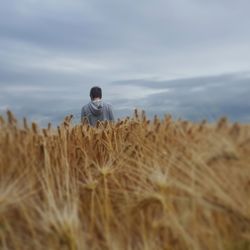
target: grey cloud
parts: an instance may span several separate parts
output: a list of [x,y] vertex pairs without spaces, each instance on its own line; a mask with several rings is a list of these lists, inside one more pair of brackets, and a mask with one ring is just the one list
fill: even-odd
[[187,78],[181,78],[168,80],[146,79],[147,80],[141,79],[129,79],[120,81],[116,81],[112,82],[112,85],[134,85],[146,87],[152,87],[161,89],[164,88],[172,88],[177,89],[182,88],[191,89],[197,87],[201,88],[200,89],[208,87],[217,87],[222,85],[224,87],[226,84],[232,86],[237,87],[237,83],[247,85],[249,81],[250,77],[249,72],[240,72],[236,73],[232,73],[217,75],[207,76],[203,76]]
[[[124,117],[133,113],[133,108],[144,109],[151,118],[156,114],[162,117],[165,113],[170,113],[176,118],[195,120],[207,119],[213,121],[219,117],[226,115],[233,121],[250,122],[250,106],[249,97],[250,93],[249,84],[250,78],[243,74],[232,74],[232,75],[205,77],[190,79],[185,79],[160,82],[154,81],[150,81],[151,90],[160,89],[168,88],[171,91],[154,94],[148,94],[144,97],[124,98],[131,93],[118,92],[121,88],[122,84],[116,85],[113,84],[104,86],[104,99],[113,104],[116,117]],[[43,125],[50,121],[57,125],[67,114],[72,113],[75,117],[75,122],[79,122],[80,118],[80,110],[83,104],[89,102],[88,91],[82,91],[80,86],[73,90],[69,87],[63,86],[62,90],[56,89],[52,90],[47,88],[41,91],[36,91],[31,88],[28,93],[13,90],[5,89],[0,102],[3,106],[7,106],[17,113],[19,117],[26,116],[30,119],[36,119]],[[136,82],[131,80],[124,83],[127,89],[132,83],[141,85],[141,91],[148,87],[149,81],[145,81],[141,80]],[[113,88],[117,88],[117,96],[110,97],[109,93]]]
[[[127,107],[130,103],[130,108],[136,106],[146,110],[151,117],[155,114],[162,116],[167,113],[170,113],[176,117],[194,120],[198,120],[207,119],[212,121],[221,116],[227,116],[234,121],[239,120],[246,122],[249,122],[250,108],[249,95],[250,97],[250,90],[249,85],[250,81],[250,77],[243,73],[244,74],[234,74],[206,77],[198,77],[190,79],[183,79],[159,82],[151,80],[152,81],[145,81],[141,80],[137,81],[132,80],[123,82],[126,86],[129,84],[137,84],[144,87],[153,86],[156,88],[167,88],[171,90],[166,93],[153,94],[146,98],[138,100],[134,102],[127,102]],[[125,102],[123,105],[126,106]]]
[[[104,2],[99,1],[83,2],[75,1],[75,8],[73,4],[67,5],[65,1],[60,1],[60,5],[54,6],[48,2],[43,3],[26,1],[27,10],[22,10],[24,5],[16,1],[11,1],[4,4],[2,10],[1,35],[12,38],[34,43],[46,47],[55,49],[62,48],[60,49],[70,48],[71,52],[75,48],[81,52],[88,52],[89,49],[94,49],[98,51],[101,49],[122,49],[125,44],[127,48],[146,51],[145,45],[156,49],[160,46],[165,51],[166,48],[172,49],[192,47],[198,44],[204,44],[234,37],[243,36],[248,36],[247,28],[250,21],[246,10],[250,5],[247,1],[239,1],[234,4],[227,1],[222,1],[219,3],[202,3],[198,1],[176,1],[174,4],[169,1],[157,1],[154,3],[150,2],[114,1],[109,0]],[[244,21],[239,20],[239,11],[241,16]],[[140,46],[143,41],[144,46]]]
[[[217,1],[180,0],[174,1],[162,0],[150,1],[114,0],[100,1],[96,0],[86,1],[77,0],[69,1],[46,0],[42,1],[32,0],[10,0],[2,3],[0,10],[0,110],[9,107],[20,116],[24,115],[42,122],[49,119],[57,123],[67,112],[73,112],[78,120],[81,105],[88,101],[88,91],[92,84],[102,85],[106,99],[114,104],[116,117],[129,115],[134,107],[140,107],[147,110],[150,116],[156,113],[161,115],[166,112],[192,119],[200,119],[203,115],[211,119],[223,113],[228,114],[232,119],[249,120],[248,111],[249,75],[238,72],[250,72],[250,58],[249,49],[250,35],[248,31],[250,24],[249,10],[250,2],[246,0],[232,1],[225,0]],[[120,94],[119,86],[123,86]]]

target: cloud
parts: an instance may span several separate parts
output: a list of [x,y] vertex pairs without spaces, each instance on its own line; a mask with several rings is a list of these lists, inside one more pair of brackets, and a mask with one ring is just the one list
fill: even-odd
[[[0,37],[8,43],[13,42],[20,45],[18,51],[23,56],[24,62],[45,67],[51,65],[51,69],[65,69],[76,70],[83,61],[82,68],[93,69],[90,74],[94,75],[99,74],[108,81],[110,79],[133,78],[143,75],[159,77],[176,77],[176,75],[191,77],[193,75],[216,74],[230,71],[247,70],[249,57],[246,53],[250,38],[248,30],[250,19],[246,10],[250,7],[248,1],[240,1],[236,3],[225,1],[207,3],[196,1],[163,1],[149,2],[113,1],[109,0],[104,2],[96,1],[60,1],[59,5],[57,1],[28,1],[20,2],[12,0],[3,4],[0,21],[1,29]],[[106,68],[105,72],[99,70],[99,66]],[[12,54],[13,44],[7,53]],[[19,58],[13,59],[14,62],[20,62]],[[28,48],[32,48],[31,53],[28,52]],[[237,18],[240,13],[241,19]],[[4,43],[2,48],[6,49]]]
[[114,85],[123,86],[123,84],[126,86],[133,83],[136,86],[145,87],[152,86],[156,89],[161,89],[165,88],[169,89],[169,93],[161,93],[153,94],[138,100],[136,102],[124,101],[123,106],[128,107],[130,103],[130,109],[135,106],[140,108],[146,110],[151,117],[155,114],[162,116],[167,113],[170,113],[176,117],[185,119],[198,120],[207,119],[211,121],[225,115],[234,121],[239,120],[249,122],[249,116],[250,104],[248,100],[250,93],[249,84],[250,78],[248,74],[244,73],[239,73],[237,74],[221,75],[217,76],[189,78],[185,79],[180,79],[165,81],[153,81],[133,80],[114,83]]
[[246,0],[233,1],[163,0],[150,1],[114,0],[101,1],[97,0],[86,1],[76,0],[46,0],[42,1],[34,0],[9,0],[1,4],[0,19],[0,106],[7,106],[13,109],[20,115],[27,115],[39,120],[51,119],[57,122],[66,112],[74,112],[78,118],[81,105],[88,101],[89,89],[92,85],[99,85],[103,88],[106,98],[117,107],[116,116],[123,116],[129,114],[132,108],[138,106],[149,110],[149,114],[157,113],[162,114],[166,111],[172,112],[177,115],[194,119],[205,115],[214,117],[225,112],[234,118],[247,120],[248,101],[245,93],[249,93],[248,81],[250,69],[249,65],[250,57],[249,51],[250,35],[249,31],[250,21],[249,10],[250,2]]
[[169,89],[165,88],[163,89],[159,89],[151,87],[143,87],[134,85],[130,84],[132,85],[126,85],[116,86],[114,85],[108,92],[106,96],[107,98],[112,100],[116,99],[121,100],[119,99],[133,100],[145,98],[154,94],[161,93],[165,93],[169,92]]
[[[113,105],[116,117],[124,117],[132,114],[134,108],[146,110],[148,116],[152,118],[156,114],[162,117],[165,113],[170,113],[176,118],[189,119],[195,121],[205,119],[213,121],[224,115],[228,116],[233,121],[240,121],[249,122],[249,112],[250,108],[249,97],[250,93],[249,84],[250,77],[247,73],[236,74],[180,79],[164,81],[148,80],[131,80],[114,82],[103,87],[103,93],[104,99]],[[57,125],[67,114],[72,113],[75,117],[75,122],[79,122],[80,118],[80,111],[82,106],[89,101],[89,92],[81,90],[80,86],[73,89],[71,86],[63,85],[59,88],[47,87],[43,88],[26,85],[20,86],[6,86],[2,88],[1,97],[1,106],[10,108],[20,117],[25,116],[32,120],[36,120],[45,125],[50,121]]]

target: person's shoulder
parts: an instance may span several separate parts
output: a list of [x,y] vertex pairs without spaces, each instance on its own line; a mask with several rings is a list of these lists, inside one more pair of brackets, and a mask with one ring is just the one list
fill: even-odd
[[108,107],[111,107],[112,109],[112,104],[108,102],[103,102],[104,105]]
[[88,109],[89,105],[89,103],[88,103],[84,105],[83,104],[82,109]]
[[90,105],[86,104],[82,107],[82,110],[81,108],[82,112],[88,112],[89,108],[89,106]]
[[107,102],[103,102],[106,108],[106,109],[111,110],[113,109],[113,107],[111,103]]

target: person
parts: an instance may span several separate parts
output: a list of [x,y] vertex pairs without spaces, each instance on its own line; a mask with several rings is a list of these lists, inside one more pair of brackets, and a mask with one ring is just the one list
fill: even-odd
[[107,103],[102,100],[102,90],[99,86],[95,86],[90,89],[90,96],[91,100],[89,103],[82,107],[81,114],[81,120],[82,124],[85,120],[92,126],[96,126],[97,121],[102,121],[106,120],[110,121],[114,121],[114,117],[112,107],[111,105]]

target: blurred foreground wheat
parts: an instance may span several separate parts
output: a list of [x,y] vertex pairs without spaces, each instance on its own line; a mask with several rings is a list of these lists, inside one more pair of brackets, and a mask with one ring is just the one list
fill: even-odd
[[63,249],[129,250],[146,249],[250,249],[250,125],[230,124],[224,117],[216,124],[201,123],[197,124],[182,120],[174,121],[167,115],[162,121],[156,117],[151,121],[147,120],[145,114],[136,112],[134,117],[119,121],[115,124],[101,123],[95,128],[84,125],[71,126],[70,121],[72,117],[66,117],[63,123],[55,130],[49,125],[47,129],[41,129],[34,123],[29,125],[24,118],[23,124],[18,123],[10,111],[6,119],[0,118],[0,249]]

